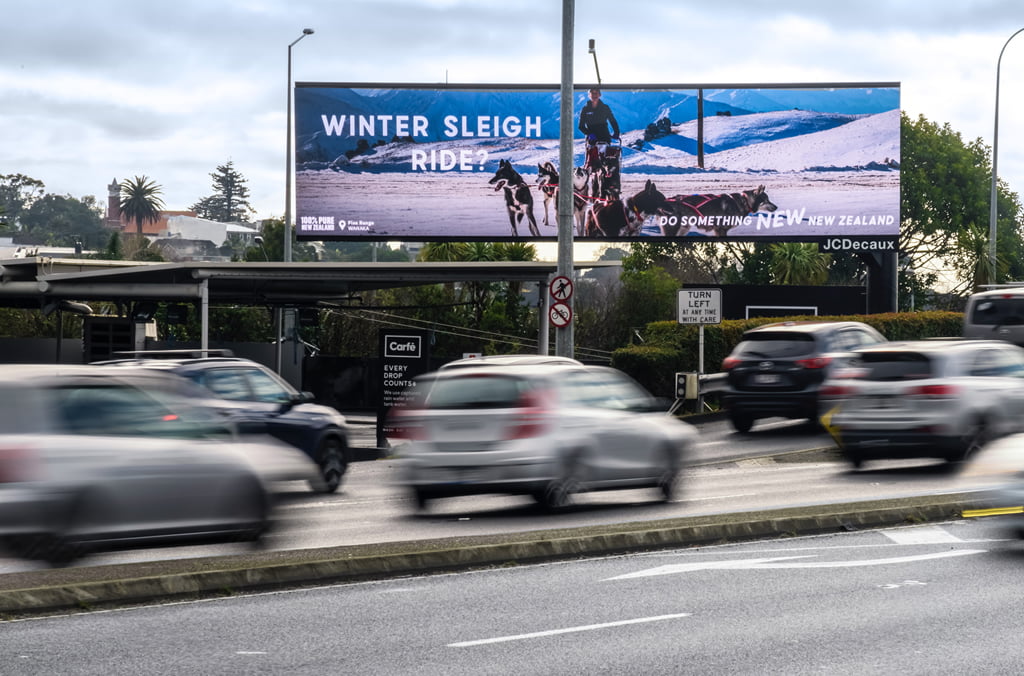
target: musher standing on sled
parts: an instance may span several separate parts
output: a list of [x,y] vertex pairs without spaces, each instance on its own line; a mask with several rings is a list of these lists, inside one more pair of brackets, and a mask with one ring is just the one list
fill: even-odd
[[[587,140],[587,155],[585,165],[590,170],[598,165],[598,153],[603,154],[604,147],[614,138],[618,140],[620,133],[618,124],[609,106],[601,100],[601,90],[595,87],[589,90],[590,99],[583,107],[580,113],[578,128],[583,133]],[[611,126],[611,134],[608,127],[609,122]]]

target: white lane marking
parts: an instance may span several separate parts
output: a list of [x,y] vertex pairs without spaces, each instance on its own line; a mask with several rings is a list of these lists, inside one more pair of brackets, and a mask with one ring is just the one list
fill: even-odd
[[236,655],[265,655],[269,653],[262,651],[236,651]]
[[675,614],[656,616],[598,624],[580,626],[516,635],[498,637],[453,643],[446,646],[454,648],[467,647],[537,638],[563,634],[596,630],[614,627],[653,622],[690,617],[690,613]]
[[730,499],[754,496],[758,494],[755,493],[750,493],[746,494],[739,494],[715,496],[711,496],[700,498],[690,498],[686,501],[690,502],[711,501],[715,500]]
[[917,527],[885,530],[879,531],[895,543],[911,545],[918,544],[933,544],[956,543],[963,541],[939,526],[930,525]]
[[780,557],[776,558],[702,562],[668,565],[608,578],[604,581],[637,578],[707,570],[751,570],[784,569],[840,568],[884,565],[913,562],[984,553],[988,550],[961,550],[945,552],[880,559],[842,561],[795,562],[791,559],[813,558],[813,556]]

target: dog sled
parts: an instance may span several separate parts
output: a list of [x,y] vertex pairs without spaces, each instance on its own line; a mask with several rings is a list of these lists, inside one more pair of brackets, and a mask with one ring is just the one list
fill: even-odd
[[620,164],[622,147],[620,139],[613,139],[607,142],[597,140],[591,135],[587,137],[585,166],[594,178],[594,187],[592,196],[604,199],[617,199],[621,192]]

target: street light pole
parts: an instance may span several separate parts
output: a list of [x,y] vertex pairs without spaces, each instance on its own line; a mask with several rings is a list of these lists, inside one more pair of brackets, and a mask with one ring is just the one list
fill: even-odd
[[[286,182],[285,205],[283,229],[283,262],[291,262],[292,256],[292,207],[293,159],[292,84],[292,47],[303,38],[314,33],[312,28],[305,28],[300,36],[289,44],[287,50],[287,97],[286,150]],[[276,339],[275,344],[275,372],[282,375],[282,361],[283,339],[291,323],[280,305],[275,308],[274,319]]]
[[1023,27],[1012,34],[1005,42],[999,54],[997,65],[995,96],[994,128],[992,150],[992,169],[990,199],[989,253],[990,283],[996,283],[996,257],[997,247],[996,243],[997,225],[997,183],[998,179],[997,168],[998,143],[999,103],[999,91],[1001,60],[1007,46],[1014,37],[1024,31]]
[[291,236],[292,232],[292,207],[293,159],[293,128],[292,117],[293,113],[292,90],[292,47],[306,36],[314,33],[313,29],[305,28],[300,36],[287,46],[287,116],[286,169],[286,199],[284,221],[284,229],[283,258],[284,262],[291,262],[292,254]]

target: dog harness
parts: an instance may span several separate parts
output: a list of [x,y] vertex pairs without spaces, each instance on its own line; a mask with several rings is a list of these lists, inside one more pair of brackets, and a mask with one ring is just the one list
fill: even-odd
[[[745,193],[727,193],[723,194],[711,194],[683,196],[676,196],[665,200],[672,203],[680,203],[692,209],[698,217],[703,217],[704,215],[701,209],[710,202],[717,199],[728,198],[740,211],[744,211],[749,214],[752,208],[749,199]],[[690,198],[696,198],[702,201],[696,204],[689,202]],[[735,195],[741,195],[743,198],[742,205]]]

